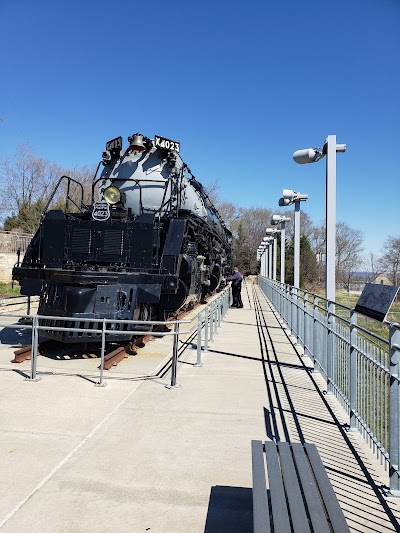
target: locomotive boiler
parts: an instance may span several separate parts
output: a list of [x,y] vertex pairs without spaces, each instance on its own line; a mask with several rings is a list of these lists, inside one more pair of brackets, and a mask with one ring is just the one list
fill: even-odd
[[[13,279],[19,281],[23,295],[40,295],[38,314],[47,317],[41,320],[41,325],[49,328],[42,332],[45,336],[67,342],[94,342],[99,340],[102,319],[116,320],[107,326],[114,332],[107,335],[108,341],[131,337],[135,330],[144,329],[144,324],[136,325],[116,322],[120,320],[164,320],[178,311],[199,302],[208,294],[221,288],[225,277],[231,269],[231,234],[203,188],[180,157],[180,143],[158,136],[150,139],[138,133],[128,137],[129,146],[123,150],[121,136],[108,142],[93,180],[90,202],[84,203],[84,190],[81,184],[66,175],[61,178],[42,215],[40,226],[32,240],[22,262],[13,268]],[[60,204],[60,191],[65,191],[63,209],[53,209],[54,204]],[[54,331],[51,327],[68,327],[69,331]],[[100,332],[78,332],[73,329],[94,330]],[[80,320],[68,321],[69,316]]]

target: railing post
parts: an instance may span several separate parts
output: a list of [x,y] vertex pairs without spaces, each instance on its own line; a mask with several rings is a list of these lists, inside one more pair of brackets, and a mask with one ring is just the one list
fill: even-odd
[[213,341],[214,335],[214,302],[212,302],[210,306],[210,341]]
[[319,327],[317,319],[318,307],[318,296],[314,295],[313,300],[312,324],[312,344],[311,355],[313,360],[314,372],[320,372],[319,363],[317,359],[317,367],[316,364],[316,355],[318,348],[318,333]]
[[204,335],[204,351],[207,352],[209,351],[208,343],[209,339],[209,309],[206,307],[204,311],[204,330],[205,328]]
[[335,370],[335,360],[334,362],[335,352],[334,348],[335,340],[335,336],[334,331],[335,323],[334,312],[335,306],[333,301],[327,300],[327,304],[326,308],[327,314],[327,363],[326,367],[327,375],[327,394],[333,394],[334,390],[335,376],[334,374]]
[[303,349],[305,345],[306,333],[306,313],[305,309],[306,303],[307,294],[305,291],[301,299],[302,305],[300,311],[301,331],[301,342],[303,345]]
[[296,310],[294,304],[294,300],[293,287],[289,287],[290,301],[291,308],[290,317],[290,322],[289,327],[291,331],[291,335],[297,334],[294,328],[295,314]]
[[309,312],[308,297],[308,293],[304,291],[303,300],[303,338],[304,356],[309,356],[309,346],[310,338],[309,329],[310,331],[309,322]]
[[194,366],[196,367],[200,367],[202,366],[201,357],[201,352],[202,348],[201,344],[202,340],[201,338],[202,324],[202,312],[200,312],[197,317],[198,318],[197,329],[197,360]]
[[392,496],[400,497],[400,474],[399,470],[400,460],[400,370],[400,324],[390,324],[390,397],[389,401],[390,415],[389,439],[390,465],[389,469],[390,483],[390,492]]
[[280,319],[281,324],[284,329],[287,329],[287,319],[286,312],[287,308],[286,293],[285,285],[281,282],[279,282],[279,288],[281,303],[280,302],[281,307],[279,313],[280,311]]
[[294,323],[293,325],[294,335],[296,339],[296,344],[298,343],[301,337],[300,316],[300,306],[299,302],[300,298],[300,291],[298,287],[291,289],[293,290],[294,310]]
[[180,386],[176,384],[177,371],[178,359],[179,337],[179,321],[175,321],[174,325],[173,348],[172,354],[171,373],[171,383],[166,387],[172,389]]
[[105,347],[106,323],[106,319],[102,319],[101,348],[101,356],[100,371],[100,375],[99,382],[95,384],[95,386],[100,387],[105,387],[107,383],[103,381],[104,369]]
[[37,315],[34,315],[32,322],[32,336],[31,359],[31,374],[29,378],[26,378],[26,381],[35,382],[39,381],[43,378],[37,376],[37,367],[38,345],[38,339],[39,335],[38,330],[38,323],[39,321]]
[[287,329],[291,329],[291,323],[290,325],[291,319],[291,312],[292,308],[291,305],[291,301],[290,286],[286,285],[287,306],[286,317],[286,323],[288,327]]
[[349,373],[349,396],[350,418],[350,431],[358,431],[358,425],[356,416],[357,402],[356,404],[357,398],[357,314],[353,308],[350,312],[350,350]]
[[224,293],[224,302],[223,315],[223,319],[225,319],[225,314],[226,316],[227,311],[229,308],[229,290],[226,290]]

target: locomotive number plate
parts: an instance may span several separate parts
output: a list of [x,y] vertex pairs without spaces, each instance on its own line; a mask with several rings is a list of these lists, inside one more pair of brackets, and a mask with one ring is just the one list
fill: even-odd
[[170,140],[159,136],[155,136],[155,146],[158,148],[166,149],[175,151],[179,153],[180,151],[180,144],[179,142]]
[[122,150],[122,138],[121,136],[119,137],[107,142],[106,145],[106,150],[111,152],[112,151],[118,151]]
[[110,208],[108,203],[104,202],[96,202],[93,206],[92,216],[94,220],[100,221],[104,221],[109,219],[110,217]]

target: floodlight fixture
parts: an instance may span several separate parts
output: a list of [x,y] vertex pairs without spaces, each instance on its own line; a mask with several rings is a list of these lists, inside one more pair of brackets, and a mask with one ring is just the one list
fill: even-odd
[[313,163],[318,161],[326,155],[323,148],[310,148],[298,150],[294,152],[293,157],[294,161],[299,164],[304,164]]
[[284,223],[290,221],[290,219],[291,218],[280,215],[272,215],[271,221],[271,225],[276,225]]
[[285,189],[284,189],[282,193],[282,198],[279,200],[285,200],[285,204],[283,205],[289,205],[297,201],[306,201],[308,198],[308,194],[302,194],[293,190]]

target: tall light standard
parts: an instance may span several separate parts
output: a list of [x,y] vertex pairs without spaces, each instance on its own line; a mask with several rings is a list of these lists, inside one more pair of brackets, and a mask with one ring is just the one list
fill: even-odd
[[289,217],[278,215],[273,215],[271,219],[271,225],[276,225],[280,224],[281,228],[281,268],[280,279],[281,283],[285,283],[285,226],[287,221],[291,221]]
[[264,237],[262,241],[262,246],[264,246],[265,254],[265,259],[264,257],[265,265],[265,276],[268,277],[269,273],[269,266],[270,260],[269,249],[270,237]]
[[263,272],[262,255],[262,250],[260,245],[257,250],[257,261],[260,261],[260,275],[263,276]]
[[265,277],[267,277],[267,261],[266,244],[265,246],[263,242],[260,246],[261,254],[261,275]]
[[336,285],[335,274],[336,234],[336,152],[346,152],[346,144],[336,144],[336,135],[328,135],[323,148],[312,148],[295,151],[293,158],[296,163],[303,164],[317,162],[326,155],[326,299],[330,301],[335,301],[335,289]]
[[266,232],[268,236],[273,237],[273,279],[276,280],[277,262],[277,233],[280,231],[274,228],[268,228],[267,227]]
[[284,189],[282,194],[282,198],[279,199],[279,206],[295,205],[294,230],[294,287],[300,288],[300,202],[308,200],[308,195],[299,193],[292,190]]
[[271,280],[273,276],[273,262],[274,264],[273,256],[273,252],[272,239],[270,239],[267,245],[268,251],[268,256],[269,260],[268,267],[268,276]]

